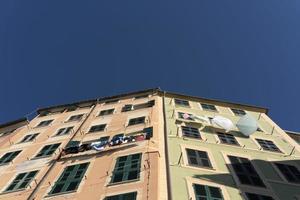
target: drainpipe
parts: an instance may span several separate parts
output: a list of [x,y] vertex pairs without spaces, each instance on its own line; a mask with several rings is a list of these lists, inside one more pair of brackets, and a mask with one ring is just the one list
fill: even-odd
[[[61,156],[62,152],[60,152],[56,158],[57,159],[52,160],[52,164],[42,178],[27,199],[28,200],[34,200],[35,198],[34,196],[38,190],[39,186],[40,187],[56,164]],[[94,110],[97,104],[98,104],[98,99],[96,103],[87,116],[83,121],[75,132],[70,139],[67,144],[75,137],[83,125],[89,117]]]
[[172,194],[171,181],[169,160],[168,145],[167,125],[166,115],[165,100],[165,96],[166,92],[164,90],[163,95],[163,110],[164,128],[164,141],[165,159],[166,168],[167,184],[167,188],[168,200],[172,200]]

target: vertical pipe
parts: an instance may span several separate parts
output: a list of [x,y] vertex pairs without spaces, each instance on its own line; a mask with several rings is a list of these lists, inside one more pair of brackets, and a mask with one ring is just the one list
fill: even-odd
[[171,183],[170,170],[169,159],[168,146],[168,142],[167,125],[166,115],[165,100],[165,96],[166,92],[164,90],[163,95],[163,110],[164,128],[164,142],[165,156],[166,168],[167,184],[167,188],[168,200],[172,200],[173,199],[172,196]]

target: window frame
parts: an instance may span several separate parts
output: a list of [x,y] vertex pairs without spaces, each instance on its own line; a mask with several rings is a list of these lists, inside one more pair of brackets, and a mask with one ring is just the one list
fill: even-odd
[[[58,150],[62,143],[54,143],[52,144],[47,144],[40,148],[39,150],[32,159],[40,159],[49,157],[53,156],[54,153]],[[49,155],[45,155],[38,156],[46,146],[52,146],[54,145],[58,145],[54,151]],[[48,148],[47,150],[43,150],[46,151],[47,153],[52,149],[50,148],[51,149]]]
[[[248,189],[256,191],[269,191],[270,187],[271,188],[266,178],[263,174],[259,167],[253,162],[251,157],[249,155],[238,153],[232,152],[228,153],[226,152],[222,152],[222,154],[228,169],[230,174],[231,174],[235,182],[235,183],[239,185],[241,189]],[[265,186],[266,187],[262,187],[244,184],[241,183],[234,169],[233,169],[231,161],[229,160],[229,156],[241,157],[246,158],[249,160],[256,172],[259,176]]]
[[[38,131],[37,133],[33,133],[27,134],[24,136],[23,137],[18,143],[19,144],[27,143],[32,142],[35,140],[36,140],[36,139],[40,133]],[[27,136],[31,136],[30,139],[32,140],[28,140],[24,141]],[[33,138],[31,137],[34,136]]]
[[[216,105],[208,103],[199,103],[199,106],[201,110],[211,112],[219,113],[219,110]],[[215,110],[208,109],[203,107],[203,105],[213,106],[215,109]]]
[[[139,193],[136,189],[135,191],[127,192],[128,191],[124,192],[124,190],[121,194],[120,192],[116,194],[109,194],[104,197],[103,200],[110,200],[107,198],[117,197],[115,196],[130,194],[130,193],[134,193],[135,197],[135,199],[133,200],[138,200],[139,198],[138,199],[139,194],[138,196]],[[119,196],[118,200],[121,198]],[[124,198],[120,199],[123,200],[123,199]]]
[[[180,125],[181,135],[181,137],[191,139],[199,140],[203,140],[203,135],[199,129],[200,128],[196,127],[190,125],[184,124],[185,125]],[[199,135],[199,137],[191,137],[186,135],[183,128],[196,129],[198,131]]]
[[[84,162],[80,162],[75,164],[71,164],[66,166],[60,170],[60,173],[57,173],[56,180],[55,178],[55,182],[52,187],[49,188],[46,197],[48,197],[62,195],[70,193],[73,193],[78,191],[82,185],[84,181],[84,177],[87,176],[89,169],[93,168],[91,167],[92,163],[90,161],[86,161]],[[83,164],[87,164],[86,168],[83,170],[82,175],[80,178],[77,178],[78,180],[80,179],[80,181],[74,190],[65,191],[61,192],[61,191],[56,193],[52,193],[57,184],[61,184],[61,182],[65,183],[64,184],[63,187],[66,187],[66,190],[70,185],[71,183],[75,181],[74,179],[66,181],[68,180],[66,179],[65,181],[59,181],[63,176],[66,172],[67,168],[73,166],[78,166]],[[77,167],[77,171],[74,171],[72,170],[69,176],[72,174],[74,175],[75,173],[75,176],[77,172],[79,167]],[[67,184],[69,185],[66,185]]]
[[[74,133],[74,126],[65,126],[67,127],[62,127],[56,130],[55,135],[53,135],[57,137],[64,136],[68,135],[72,133],[72,129]],[[60,134],[58,136],[59,131],[62,129],[69,129],[70,127],[70,131],[68,133]]]
[[[192,167],[200,168],[213,169],[212,162],[211,164],[210,158],[207,151],[205,151],[197,149],[190,148],[186,148],[185,151],[187,159],[187,165],[191,166]],[[197,164],[193,164],[191,163],[188,151],[194,151],[196,155],[195,158],[197,162]],[[201,157],[199,154],[199,152],[204,153],[206,157],[205,159],[205,157]],[[205,166],[203,162],[203,159],[207,161],[208,166]]]
[[248,200],[248,198],[246,194],[246,193],[250,193],[258,195],[270,196],[271,197],[275,200],[279,200],[275,194],[274,195],[273,191],[269,190],[270,191],[264,191],[262,192],[254,190],[253,191],[251,190],[247,190],[245,191],[244,191],[241,193],[242,197],[246,200]]
[[[234,116],[241,117],[247,114],[248,114],[246,110],[236,108],[232,108],[230,107],[229,109]],[[245,112],[243,113],[245,114],[237,114],[241,111]],[[236,110],[237,112],[238,113],[235,112]]]
[[[0,163],[0,166],[7,165],[11,163],[22,151],[23,150],[15,150],[13,151],[12,151],[5,153],[1,156],[0,161],[3,159],[4,161],[3,157],[7,154],[11,153],[9,157],[10,160],[7,162]],[[12,156],[11,155],[15,153],[17,152],[17,155],[16,155],[11,159]]]
[[[137,153],[132,153],[120,155],[118,155],[113,158],[114,160],[111,170],[111,176],[108,177],[108,181],[106,186],[112,186],[121,184],[132,183],[130,182],[136,183],[140,181],[143,181],[143,172],[142,167],[144,164],[144,156],[143,152],[135,152]],[[115,172],[116,167],[118,163],[119,158],[127,156],[132,156],[134,155],[140,155],[140,160],[139,165],[140,165],[139,169],[137,173],[137,177],[136,179],[132,179],[128,180],[129,179],[119,181],[117,182],[113,182],[113,180],[115,176],[114,172]],[[129,175],[129,172],[125,170],[122,171],[126,173],[127,173],[127,179]],[[123,173],[122,179],[123,179],[124,175]],[[126,161],[125,162],[126,164]]]
[[[104,109],[99,111],[97,115],[97,117],[102,117],[112,115],[115,113],[115,108],[110,108],[108,109]],[[112,111],[112,112],[107,114],[107,111]],[[103,112],[105,114],[100,114]]]
[[186,121],[198,123],[196,120],[191,118],[185,119],[182,117],[181,119],[181,115],[186,114],[191,115],[195,115],[188,112],[180,111],[175,111],[177,115],[177,119],[181,121]]
[[[220,171],[216,163],[217,163],[211,151],[211,149],[201,146],[198,146],[183,144],[180,145],[182,157],[179,162],[182,167],[199,170],[210,172],[217,172],[222,173],[224,172]],[[187,154],[186,149],[191,149],[199,151],[203,151],[206,152],[210,162],[211,167],[199,166],[190,165],[189,162]]]
[[[89,135],[90,134],[93,134],[99,132],[104,132],[107,128],[107,124],[94,124],[96,125],[91,125],[88,130]],[[103,130],[100,130],[92,131],[90,130],[94,127],[99,127],[97,126],[101,127],[99,126],[104,126]]]
[[298,182],[292,182],[287,179],[284,173],[282,173],[282,172],[277,165],[278,164],[286,165],[295,167],[300,173],[300,168],[296,163],[292,163],[284,164],[280,163],[280,161],[271,161],[272,165],[275,170],[279,175],[284,182],[285,183],[298,186],[300,185],[300,181]]
[[[204,197],[204,195],[200,195],[203,196],[199,198],[208,198],[210,200],[224,200],[224,199],[221,188],[209,185],[208,185],[193,183],[193,186],[195,197],[196,200],[197,198],[198,195],[197,195],[195,187],[196,185],[204,187],[205,193],[206,193]],[[219,190],[218,191],[221,196],[221,198],[215,197],[213,197],[211,191],[210,192],[211,188],[215,188]]]
[[[145,125],[147,121],[147,117],[145,115],[143,116],[136,117],[128,118],[126,125],[127,123],[127,127],[130,127],[140,125]],[[143,117],[143,122],[141,123],[136,123],[132,124],[130,123],[132,119],[133,120],[142,119]]]
[[[190,108],[191,106],[190,102],[191,101],[182,99],[176,98],[174,98],[174,105],[176,106]],[[186,103],[181,103],[184,102]]]
[[232,199],[227,190],[227,187],[221,184],[220,184],[213,182],[207,180],[190,177],[186,177],[185,179],[187,187],[188,199],[191,200],[196,200],[196,196],[194,191],[193,184],[208,185],[206,186],[218,187],[220,190],[224,200],[230,200]]
[[[85,113],[79,113],[81,114],[76,114],[69,116],[67,120],[64,122],[80,122],[84,117]],[[80,116],[80,118],[78,119],[72,119],[70,118],[74,117],[76,116]]]
[[[38,124],[36,124],[35,128],[41,128],[49,126],[54,122],[54,119],[46,119],[48,120],[43,120],[38,122]],[[45,125],[39,125],[44,122],[47,122],[50,121],[49,124]]]
[[[266,139],[260,138],[255,137],[254,139],[253,137],[254,141],[259,148],[259,150],[263,151],[270,152],[278,154],[284,154],[284,153],[273,140]],[[275,151],[262,148],[264,147],[258,142],[258,140],[269,141],[271,141],[275,146],[278,150],[279,151]]]
[[[218,143],[224,145],[228,145],[232,147],[241,147],[241,145],[236,136],[230,133],[226,133],[219,131],[215,131],[215,137]],[[220,139],[219,134],[229,135],[233,136],[233,137],[236,142],[236,144],[226,143],[225,143]]]
[[[31,171],[21,172],[17,174],[12,178],[10,180],[4,188],[2,192],[1,193],[3,194],[16,192],[24,190],[28,189],[27,188],[32,182],[39,173],[40,170],[33,170]],[[18,186],[18,188],[18,189],[7,190],[14,184],[12,183],[16,182],[17,177],[21,175],[22,174],[26,174],[20,179],[24,181],[20,182],[17,182],[14,187]],[[21,188],[19,188],[25,182],[26,182],[27,177],[31,172],[35,172],[33,176],[28,181],[26,185]]]

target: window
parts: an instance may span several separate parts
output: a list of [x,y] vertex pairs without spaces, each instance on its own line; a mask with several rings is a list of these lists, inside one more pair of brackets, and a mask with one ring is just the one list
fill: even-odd
[[201,103],[201,108],[202,106],[203,110],[213,111],[217,111],[216,107],[215,106],[215,105]]
[[239,109],[231,108],[232,111],[235,115],[240,116],[246,115],[246,112],[243,110]]
[[78,114],[80,115],[75,115],[71,116],[68,120],[68,122],[73,121],[77,121],[81,120],[81,119],[83,116],[83,114]]
[[66,192],[75,191],[76,191],[88,167],[89,163],[81,163],[83,164],[72,165],[65,168],[63,172],[55,183],[55,184],[49,193],[49,195],[57,194]]
[[297,168],[297,167],[291,165],[276,163],[275,164],[277,167],[285,177],[287,180],[288,181],[292,183],[300,183],[300,172]]
[[59,129],[57,133],[56,132],[56,136],[66,135],[70,133],[73,128],[73,126],[69,127],[67,127]]
[[137,104],[136,105],[128,104],[124,105],[122,109],[122,112],[127,112],[129,111],[142,109],[152,107],[155,105],[155,101],[153,100],[149,101],[145,103]]
[[250,159],[245,158],[232,156],[228,156],[232,166],[240,182],[243,184],[261,187],[265,187],[265,186],[258,174],[249,160]]
[[153,107],[155,104],[155,100],[152,100],[145,103],[139,104],[134,105],[133,108],[135,110],[143,109],[146,108]]
[[5,191],[6,192],[10,192],[19,190],[24,189],[28,186],[33,179],[37,173],[39,171],[30,171],[32,172],[27,172],[18,174],[14,180],[12,182],[7,188]]
[[239,145],[236,139],[232,134],[226,133],[227,134],[219,132],[217,133],[219,140],[220,138],[220,142],[224,144]]
[[258,194],[250,193],[245,193],[248,200],[273,200],[273,199],[272,197]]
[[39,134],[40,133],[36,133],[34,134],[30,134],[25,136],[20,142],[21,143],[30,142],[34,140]]
[[129,120],[128,126],[130,126],[140,124],[145,123],[145,117],[143,116],[144,117],[133,118]]
[[256,140],[263,149],[263,150],[277,152],[281,152],[279,148],[273,143],[273,141],[261,139],[256,139]]
[[39,117],[41,117],[54,114],[62,113],[64,111],[60,110],[55,110],[57,111],[44,111],[39,114]]
[[35,127],[42,127],[50,125],[53,120],[44,120],[46,121],[42,121]]
[[185,126],[180,127],[182,128],[182,135],[186,137],[196,138],[201,139],[200,133],[198,129],[198,128],[191,127]]
[[205,167],[212,168],[212,166],[209,159],[207,152],[203,151],[190,149],[186,149],[188,160],[189,165],[199,167]]
[[122,112],[125,112],[133,110],[133,105],[131,104],[127,104],[122,107]]
[[220,188],[212,186],[196,184],[193,184],[194,191],[196,200],[223,200],[223,196],[221,192]]
[[193,115],[191,114],[186,113],[178,112],[178,117],[181,119],[189,120],[194,121]]
[[135,154],[126,156],[118,157],[116,162],[112,177],[111,182],[112,183],[117,183],[131,180],[135,180],[139,178],[140,174],[141,159],[142,155],[140,152],[139,154]]
[[14,130],[11,130],[3,132],[0,133],[0,137],[2,137],[10,134],[14,132],[16,129],[12,129]]
[[112,104],[120,102],[119,101],[119,99],[115,99],[113,100],[109,100],[104,103],[106,104]]
[[58,147],[59,147],[60,143],[55,143],[57,144],[53,144],[44,146],[36,156],[36,158],[50,156],[55,152]]
[[21,150],[19,151],[9,152],[3,155],[0,160],[0,165],[6,164],[12,161],[21,151]]
[[175,105],[187,107],[191,106],[189,104],[189,101],[185,100],[177,99],[173,100],[175,101]]
[[89,130],[89,133],[92,133],[100,131],[104,131],[104,130],[106,126],[106,124],[99,124],[101,125],[96,125],[92,126]]
[[113,114],[114,110],[115,109],[106,109],[108,110],[104,110],[100,111],[99,115],[97,116],[103,116]]
[[127,193],[115,195],[106,197],[104,200],[136,200],[137,194],[137,192],[129,192],[131,193]]

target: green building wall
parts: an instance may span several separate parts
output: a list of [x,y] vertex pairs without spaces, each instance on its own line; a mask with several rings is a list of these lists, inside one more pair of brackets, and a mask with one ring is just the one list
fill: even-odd
[[[264,132],[257,131],[248,138],[237,132],[231,132],[239,142],[240,146],[227,145],[219,143],[217,138],[216,131],[223,131],[210,126],[203,126],[203,124],[180,119],[176,116],[178,111],[199,115],[212,117],[217,116],[223,116],[235,123],[241,118],[239,116],[235,116],[228,106],[213,104],[217,106],[218,112],[205,111],[201,109],[200,102],[190,99],[186,96],[185,100],[189,100],[190,107],[184,107],[175,105],[173,96],[166,96],[165,101],[167,136],[170,175],[173,200],[191,200],[195,199],[192,190],[192,183],[209,184],[220,187],[224,198],[232,200],[245,199],[244,192],[251,192],[271,196],[275,199],[290,200],[295,200],[300,193],[300,184],[294,184],[287,182],[274,165],[275,160],[281,163],[297,165],[299,170],[300,165],[299,162],[300,154],[298,150],[278,132],[268,120],[268,116],[266,114],[245,109],[249,113],[258,120],[259,126]],[[263,188],[239,184],[232,170],[230,170],[230,164],[226,155],[231,155],[249,158],[267,187]],[[212,163],[213,169],[188,166],[185,149],[187,147],[206,151]],[[199,128],[202,139],[193,139],[181,136],[181,125],[189,125]],[[256,143],[255,138],[272,140],[283,153],[278,153],[261,150],[258,144]]]

